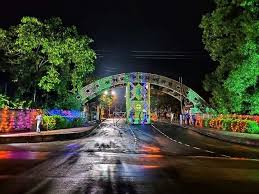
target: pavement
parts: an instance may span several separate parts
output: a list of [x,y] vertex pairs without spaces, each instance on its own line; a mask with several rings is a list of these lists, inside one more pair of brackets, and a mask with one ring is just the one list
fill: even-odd
[[258,193],[259,187],[259,148],[252,147],[225,142],[202,135],[191,130],[164,123],[157,123],[153,125],[127,125],[121,121],[118,125],[114,126],[111,120],[106,120],[84,137],[76,140],[34,143],[17,143],[0,145],[0,183],[1,193],[8,194],[26,193],[31,194],[76,194],[80,193],[115,194],[167,194],[172,193],[177,194],[206,193],[225,194]]
[[79,138],[84,136],[90,133],[97,125],[98,124],[93,124],[93,125],[86,127],[75,128],[63,129],[56,130],[42,131],[40,133],[36,132],[26,132],[18,133],[4,134],[0,134],[0,143],[29,143],[44,142],[57,141],[73,139]]

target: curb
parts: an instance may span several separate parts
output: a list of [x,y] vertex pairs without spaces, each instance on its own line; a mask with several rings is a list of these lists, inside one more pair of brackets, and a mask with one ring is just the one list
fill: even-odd
[[76,132],[60,134],[41,135],[29,136],[11,137],[0,137],[0,144],[19,143],[34,143],[45,142],[60,141],[71,140],[80,138],[89,134],[99,125],[94,125],[88,130],[80,132]]
[[195,132],[206,136],[221,140],[227,142],[235,143],[243,145],[252,146],[254,146],[259,147],[259,139],[257,140],[252,139],[248,138],[241,138],[233,136],[225,135],[226,134],[221,134],[209,131],[205,129],[192,128],[188,127],[186,128],[190,129]]
[[[227,142],[239,144],[249,146],[259,147],[259,139],[254,139],[243,137],[242,138],[234,136],[223,134],[218,133],[211,130],[203,129],[199,128],[195,128],[188,126],[183,126],[176,123],[173,123],[173,125],[184,128],[184,129],[188,129],[205,136],[213,138]],[[167,122],[166,122],[164,123],[171,124]]]

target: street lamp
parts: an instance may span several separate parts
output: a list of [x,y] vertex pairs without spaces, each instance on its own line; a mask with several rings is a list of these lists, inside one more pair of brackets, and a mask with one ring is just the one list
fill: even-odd
[[116,94],[116,93],[113,89],[111,92],[111,95],[115,96]]
[[104,95],[108,95],[108,91],[106,91],[108,90],[104,91]]

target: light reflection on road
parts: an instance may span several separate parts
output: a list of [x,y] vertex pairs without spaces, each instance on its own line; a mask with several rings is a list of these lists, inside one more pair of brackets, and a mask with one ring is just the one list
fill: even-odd
[[40,152],[24,151],[0,151],[0,158],[1,160],[5,159],[22,160],[41,160],[46,159],[49,153],[47,152]]
[[140,151],[147,152],[148,153],[152,153],[150,154],[155,153],[159,153],[160,152],[160,148],[156,146],[147,145],[143,145],[140,149]]

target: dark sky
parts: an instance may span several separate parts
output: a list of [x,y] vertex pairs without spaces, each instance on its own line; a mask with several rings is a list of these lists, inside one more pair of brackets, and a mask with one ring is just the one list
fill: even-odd
[[215,68],[215,64],[210,59],[201,41],[201,31],[198,26],[201,20],[202,15],[212,10],[213,6],[212,0],[200,0],[196,1],[186,0],[155,1],[137,0],[122,0],[118,1],[98,0],[84,0],[80,1],[76,0],[46,0],[42,1],[38,0],[8,0],[1,2],[0,13],[0,27],[5,28],[11,25],[17,24],[22,16],[34,16],[44,19],[53,16],[61,17],[65,25],[76,25],[81,34],[85,34],[94,39],[93,47],[96,51],[99,57],[96,62],[96,69],[95,73],[99,76],[105,76],[124,72],[139,71],[155,73],[178,79],[178,76],[182,76],[184,83],[192,88],[206,98],[207,94],[203,90],[201,84],[205,74],[210,72]]

